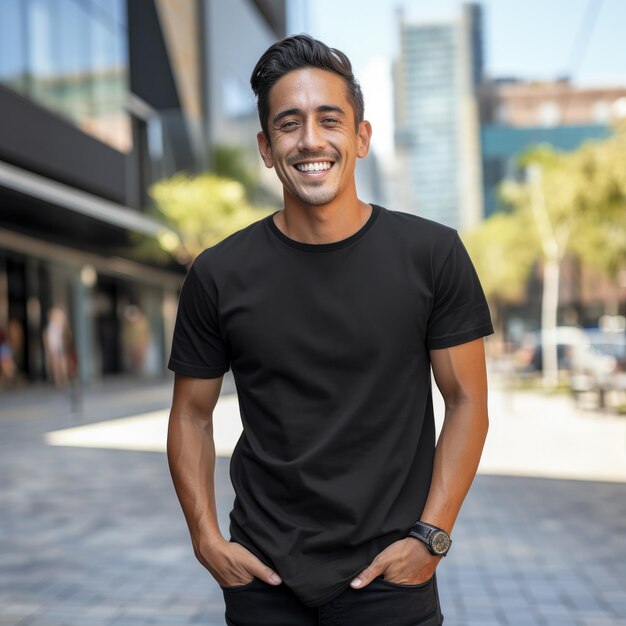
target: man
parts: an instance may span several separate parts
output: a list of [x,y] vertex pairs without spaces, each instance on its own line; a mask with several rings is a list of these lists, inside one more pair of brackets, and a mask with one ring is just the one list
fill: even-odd
[[[177,373],[167,449],[175,487],[188,523],[196,555],[224,590],[227,624],[239,626],[354,625],[433,626],[442,622],[434,572],[450,545],[449,535],[477,468],[487,429],[486,382],[483,337],[492,332],[488,309],[475,272],[455,231],[421,218],[366,204],[356,197],[354,163],[368,154],[372,127],[363,118],[363,98],[346,56],[303,34],[276,43],[261,58],[251,76],[262,128],[257,140],[265,166],[275,169],[284,189],[284,209],[232,235],[197,258],[182,289],[170,367]],[[231,459],[231,477],[236,494],[228,542],[220,532],[216,518],[212,416],[224,373],[231,367],[235,378],[244,430]],[[446,404],[445,423],[436,448],[431,392],[431,367]]]

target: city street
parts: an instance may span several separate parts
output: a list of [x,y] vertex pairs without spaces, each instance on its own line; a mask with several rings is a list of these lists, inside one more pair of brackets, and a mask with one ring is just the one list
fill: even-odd
[[[225,377],[210,427],[216,449],[215,488],[219,526],[227,540],[234,497],[229,468],[236,449],[237,521],[235,538],[266,559],[295,591],[313,576],[322,581],[310,597],[328,601],[332,564],[343,563],[346,588],[395,527],[401,548],[427,550],[405,535],[416,517],[448,527],[475,467],[485,427],[484,343],[489,382],[489,432],[476,476],[451,533],[453,545],[432,579],[416,589],[394,574],[427,571],[403,556],[385,564],[387,605],[371,605],[360,588],[312,613],[314,622],[341,626],[346,612],[361,626],[432,626],[434,609],[420,595],[438,586],[445,626],[626,626],[626,64],[623,49],[626,0],[435,1],[387,0],[0,0],[0,626],[224,626],[224,593],[242,611],[257,587],[221,589],[208,570],[229,583],[215,554],[195,553],[167,463],[167,433],[175,374],[217,376],[232,364]],[[201,493],[207,468],[192,453],[194,433],[173,463],[188,517],[188,497],[177,476],[196,476]],[[427,503],[434,436],[430,405],[426,423],[419,402],[433,397],[436,433],[446,426]],[[251,601],[253,626],[283,626],[273,612]],[[432,372],[424,357],[429,352],[449,404],[422,378]],[[432,615],[417,618],[403,599]],[[247,427],[243,445],[238,390]],[[342,603],[356,596],[357,613]]]
[[[138,385],[127,380],[85,393],[81,411],[71,411],[68,398],[46,389],[2,394],[0,418],[0,555],[0,626],[146,626],[152,624],[224,624],[221,590],[194,559],[185,524],[171,485],[163,449],[171,382]],[[483,464],[454,531],[454,548],[438,570],[446,626],[626,626],[626,418],[576,411],[567,396],[543,397],[529,392],[508,394],[494,388],[491,395],[491,432]],[[222,528],[226,533],[232,493],[228,479],[228,455],[238,435],[237,407],[231,380],[227,379],[216,417],[218,499]]]

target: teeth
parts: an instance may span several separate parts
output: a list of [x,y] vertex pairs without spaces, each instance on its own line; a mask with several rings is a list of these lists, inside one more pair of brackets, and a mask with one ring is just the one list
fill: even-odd
[[305,163],[297,164],[296,166],[299,171],[303,172],[318,171],[322,171],[330,169],[332,162],[315,162],[313,163]]

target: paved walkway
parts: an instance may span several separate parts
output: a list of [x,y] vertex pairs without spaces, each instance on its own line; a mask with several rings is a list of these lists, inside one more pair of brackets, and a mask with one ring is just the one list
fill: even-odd
[[[163,448],[163,413],[172,392],[168,384],[138,385],[130,381],[85,394],[82,413],[71,413],[67,399],[44,390],[0,396],[0,626],[142,626],[161,624],[223,624],[223,605],[220,590],[194,560],[184,522],[172,488],[165,458]],[[621,464],[626,456],[626,419],[575,412],[565,398],[544,399],[527,394],[510,397],[492,392],[492,430],[484,464],[455,528],[453,550],[438,571],[446,626],[626,626],[626,475]],[[232,494],[228,479],[228,457],[223,456],[216,468],[221,525],[225,530]],[[226,423],[233,410],[233,397],[224,396],[220,403]],[[222,434],[224,455],[236,429],[224,427]],[[61,441],[63,436],[83,437],[82,441]]]

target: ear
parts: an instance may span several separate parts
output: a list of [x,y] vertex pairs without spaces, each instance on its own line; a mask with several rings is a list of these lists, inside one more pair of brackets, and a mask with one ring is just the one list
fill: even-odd
[[371,124],[365,120],[359,123],[357,134],[357,138],[358,142],[357,147],[357,158],[365,158],[369,153],[372,130]]
[[263,131],[257,132],[257,141],[260,154],[266,167],[270,169],[273,167],[273,161],[271,147],[270,143]]

